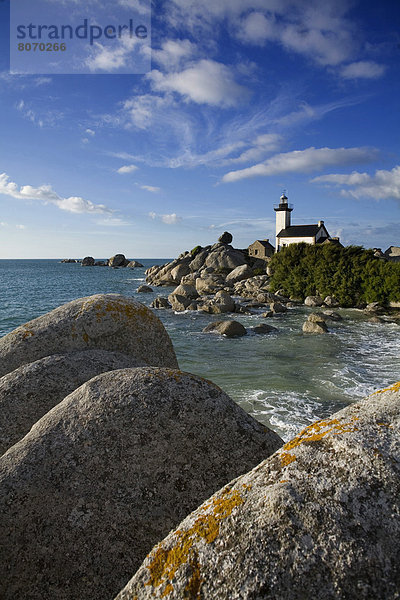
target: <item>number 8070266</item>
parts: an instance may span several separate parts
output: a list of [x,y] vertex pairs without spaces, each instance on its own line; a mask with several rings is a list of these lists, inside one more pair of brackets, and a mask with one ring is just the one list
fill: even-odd
[[64,43],[58,44],[60,43],[56,43],[46,42],[48,43],[40,42],[42,43],[34,42],[32,43],[29,42],[25,43],[18,43],[18,51],[38,51],[43,52],[62,51],[66,51],[66,44]]

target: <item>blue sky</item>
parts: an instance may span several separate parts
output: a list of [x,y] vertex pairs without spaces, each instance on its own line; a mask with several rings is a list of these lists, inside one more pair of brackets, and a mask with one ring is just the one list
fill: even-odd
[[[9,1],[0,0],[1,35],[0,72],[0,258],[108,257],[120,251],[130,257],[172,257],[196,245],[213,243],[225,229],[233,233],[235,247],[246,247],[256,239],[275,237],[275,215],[273,207],[284,189],[293,205],[292,223],[313,223],[323,219],[331,235],[339,235],[344,244],[361,244],[366,247],[400,245],[399,67],[400,61],[400,6],[397,0],[379,2],[338,0],[158,0],[152,7],[151,71],[142,75],[121,74],[130,51],[105,52],[101,45],[91,75],[18,75],[9,73]],[[137,0],[115,0],[125,8],[137,5]],[[99,0],[87,0],[94,9]]]

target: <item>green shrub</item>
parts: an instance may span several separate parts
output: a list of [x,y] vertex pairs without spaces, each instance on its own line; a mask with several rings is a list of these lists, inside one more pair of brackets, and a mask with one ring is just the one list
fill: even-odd
[[364,302],[368,303],[377,301],[383,303],[400,300],[400,263],[385,262],[373,256],[373,251],[356,246],[341,247],[332,245],[314,246],[305,243],[289,245],[273,256],[270,263],[272,274],[270,281],[271,290],[285,289],[290,296],[304,298],[309,295],[314,295],[318,292],[323,297],[330,295],[335,296],[342,306],[346,307],[355,306]]

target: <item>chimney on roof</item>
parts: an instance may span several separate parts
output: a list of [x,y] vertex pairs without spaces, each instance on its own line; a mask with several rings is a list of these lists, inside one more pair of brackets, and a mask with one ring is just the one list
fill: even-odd
[[318,223],[318,226],[321,227],[324,225],[324,221],[322,220],[321,219]]
[[269,238],[264,238],[263,241],[268,242],[269,242]]

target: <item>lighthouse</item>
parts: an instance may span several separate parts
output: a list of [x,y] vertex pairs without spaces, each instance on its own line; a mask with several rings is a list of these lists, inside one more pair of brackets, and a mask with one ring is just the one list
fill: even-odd
[[291,213],[293,210],[293,205],[288,204],[288,200],[287,196],[283,193],[280,199],[279,205],[274,205],[274,209],[276,213],[276,252],[280,251],[280,241],[278,236],[281,231],[286,229],[291,226]]

